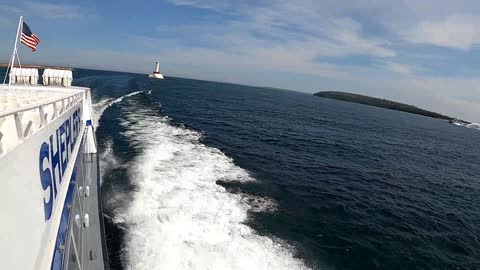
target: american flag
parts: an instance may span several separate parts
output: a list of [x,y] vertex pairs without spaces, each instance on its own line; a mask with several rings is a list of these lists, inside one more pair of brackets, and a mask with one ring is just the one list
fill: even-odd
[[31,51],[36,51],[36,47],[40,42],[40,41],[39,37],[32,33],[28,25],[24,22],[23,23],[21,37],[21,43],[22,43],[33,50]]

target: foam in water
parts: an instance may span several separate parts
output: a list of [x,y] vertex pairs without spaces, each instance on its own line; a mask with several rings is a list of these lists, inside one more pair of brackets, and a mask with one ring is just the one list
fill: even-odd
[[110,169],[115,168],[119,166],[118,162],[113,154],[113,141],[112,139],[108,139],[104,145],[104,149],[103,150],[101,154],[100,152],[100,159],[102,162],[100,169],[101,176],[103,176],[107,170],[108,171]]
[[[93,124],[95,131],[99,126],[99,121],[106,109],[107,109],[113,105],[122,101],[127,98],[141,93],[145,91],[135,91],[119,97],[117,98],[106,98],[101,100],[93,105],[93,112],[92,116]],[[123,165],[119,164],[113,153],[113,141],[110,137],[104,144],[103,150],[100,154],[101,165],[100,170],[101,180],[103,184],[103,177],[107,171],[113,169],[118,168]],[[110,208],[115,209],[120,202],[128,200],[124,193],[118,192],[114,192],[113,195],[106,198],[104,202],[106,207]]]
[[294,257],[291,247],[279,240],[257,235],[254,230],[245,224],[248,211],[274,211],[275,205],[271,199],[251,198],[227,192],[224,187],[216,184],[216,180],[229,181],[254,181],[245,170],[238,167],[218,149],[205,146],[198,141],[202,137],[198,132],[171,125],[166,117],[154,116],[146,111],[135,106],[135,111],[125,111],[123,124],[128,131],[124,133],[134,145],[142,146],[143,152],[131,166],[130,173],[137,188],[133,196],[133,200],[127,208],[115,214],[114,221],[126,228],[124,248],[124,265],[126,269],[295,269],[307,269],[302,261]]
[[99,125],[99,121],[105,110],[111,106],[122,101],[124,98],[133,96],[145,92],[143,91],[136,91],[116,98],[106,98],[101,100],[93,105],[93,113],[92,117],[94,129],[97,129]]
[[480,130],[480,124],[478,123],[470,123],[472,124],[468,124],[466,127]]

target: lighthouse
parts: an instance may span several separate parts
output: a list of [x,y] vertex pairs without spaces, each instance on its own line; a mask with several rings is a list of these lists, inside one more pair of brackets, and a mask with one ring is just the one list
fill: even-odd
[[160,72],[160,65],[158,60],[155,65],[155,71],[151,73],[150,73],[148,77],[151,78],[160,79],[164,79],[164,77]]

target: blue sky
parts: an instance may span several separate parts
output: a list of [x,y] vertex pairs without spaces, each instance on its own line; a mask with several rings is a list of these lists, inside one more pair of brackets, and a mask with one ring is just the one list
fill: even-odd
[[312,93],[324,90],[346,91],[375,96],[408,103],[472,121],[480,121],[480,29],[480,1],[415,0],[391,1],[361,0],[357,1],[303,0],[290,1],[270,0],[222,1],[208,0],[128,1],[7,1],[0,2],[0,38],[6,42],[0,43],[1,55],[0,60],[6,61],[10,53],[19,15],[24,15],[33,32],[40,36],[42,42],[37,52],[32,53],[26,48],[21,49],[21,61],[27,63],[38,63],[146,73],[152,70],[154,60],[160,60],[163,72],[167,75],[283,88]]

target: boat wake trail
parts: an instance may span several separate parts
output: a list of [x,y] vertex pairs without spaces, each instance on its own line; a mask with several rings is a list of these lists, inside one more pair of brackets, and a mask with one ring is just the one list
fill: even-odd
[[[132,92],[122,96],[115,98],[105,98],[96,103],[92,105],[93,109],[92,120],[95,131],[99,127],[99,123],[100,119],[105,111],[111,106],[124,100],[125,98],[137,95],[146,91],[138,91]],[[100,158],[101,162],[100,171],[102,182],[103,180],[103,176],[106,171],[110,170],[119,166],[118,162],[113,154],[113,142],[110,137],[105,143],[102,151],[100,154]]]
[[99,125],[99,121],[105,110],[111,106],[122,101],[124,98],[133,96],[145,92],[145,90],[141,90],[143,91],[137,91],[126,94],[117,98],[106,98],[101,100],[93,105],[93,112],[92,119],[94,128],[97,129]]
[[110,139],[108,139],[104,145],[104,148],[99,157],[100,157],[101,163],[100,169],[100,173],[103,180],[103,175],[109,170],[113,168],[119,167],[119,163],[115,157],[113,153],[113,141],[110,137]]
[[[259,235],[246,224],[248,211],[259,211],[272,208],[273,201],[267,198],[255,198],[245,199],[245,195],[227,192],[217,181],[256,181],[246,171],[239,167],[219,150],[202,144],[200,133],[185,128],[172,125],[167,117],[163,117],[155,114],[147,108],[139,106],[126,106],[122,125],[126,131],[122,134],[127,137],[132,145],[143,149],[141,154],[132,163],[129,170],[130,177],[136,187],[132,195],[132,200],[126,208],[115,213],[114,222],[126,228],[123,248],[124,268],[129,269],[295,269],[308,269],[301,260],[294,257],[294,251],[289,245],[279,240]],[[261,206],[251,204],[266,204]]]

